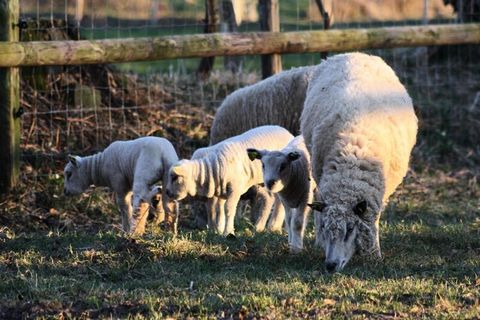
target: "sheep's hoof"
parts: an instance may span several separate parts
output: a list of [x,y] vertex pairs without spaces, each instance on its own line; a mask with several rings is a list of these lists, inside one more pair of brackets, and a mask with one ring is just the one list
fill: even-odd
[[231,233],[227,235],[226,238],[226,239],[231,240],[235,240],[238,238],[232,233]]
[[289,252],[290,250],[290,254],[295,254],[293,255],[299,254],[301,253],[303,249],[299,247],[290,247]]

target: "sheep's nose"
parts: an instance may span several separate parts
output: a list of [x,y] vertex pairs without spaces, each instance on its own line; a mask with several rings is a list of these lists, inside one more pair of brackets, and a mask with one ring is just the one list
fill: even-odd
[[336,270],[337,264],[336,262],[326,262],[326,269],[329,273],[333,273]]
[[275,181],[276,180],[268,180],[266,183],[267,190],[268,188],[269,190],[272,189],[273,185],[274,187]]

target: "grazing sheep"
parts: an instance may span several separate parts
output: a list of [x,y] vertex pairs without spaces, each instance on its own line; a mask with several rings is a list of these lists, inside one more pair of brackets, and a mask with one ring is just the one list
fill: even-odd
[[[251,210],[256,216],[251,218],[255,221],[255,228],[257,232],[264,231],[270,213],[273,206],[273,211],[268,226],[271,231],[280,231],[283,224],[282,208],[279,208],[275,201],[275,197],[270,192],[260,185],[253,185],[247,192],[242,195],[240,199],[250,201]],[[201,199],[197,197],[191,201],[193,213],[194,211],[196,225],[200,227],[208,225],[207,219],[207,214],[205,204],[205,198]],[[191,160],[199,159],[207,156],[208,152],[213,150],[215,146],[210,147],[205,147],[197,149],[192,155]],[[218,215],[221,209],[217,208],[217,217],[221,222],[222,217]]]
[[[249,188],[262,182],[262,173],[260,164],[251,162],[248,157],[246,149],[251,147],[255,148],[274,149],[283,148],[293,137],[287,130],[278,126],[262,126],[248,131],[240,135],[228,139],[216,145],[208,147],[207,155],[198,159],[188,160],[182,160],[171,167],[168,175],[167,192],[174,199],[181,200],[188,196],[199,196],[207,198],[207,215],[209,227],[214,228],[220,233],[226,235],[234,233],[234,219],[238,202],[240,198]],[[226,205],[226,222],[224,209]],[[217,217],[217,207],[219,212]]]
[[217,111],[211,128],[210,143],[212,145],[253,128],[264,125],[278,125],[285,128],[295,135],[299,130],[299,121],[303,106],[308,83],[315,66],[307,66],[293,69],[279,73],[257,83],[237,90],[227,96]]
[[308,215],[310,211],[308,204],[312,202],[314,190],[316,185],[311,178],[310,161],[310,156],[307,150],[302,136],[297,136],[283,149],[279,151],[275,151],[259,150],[251,148],[247,150],[251,160],[260,159],[262,163],[264,183],[267,189],[274,193],[278,193],[279,197],[285,208],[286,214],[286,222],[288,233],[288,240],[291,252],[296,253],[300,252],[303,248],[303,243],[304,233],[307,222]]
[[[81,194],[91,185],[109,187],[116,195],[116,201],[120,211],[123,231],[140,235],[144,232],[148,210],[139,210],[142,203],[150,203],[153,196],[157,195],[159,188],[153,185],[162,179],[164,187],[169,167],[178,161],[178,157],[174,148],[167,139],[156,137],[143,137],[129,141],[117,141],[112,143],[102,152],[87,157],[71,156],[69,163],[65,166],[64,173],[65,178],[64,193],[68,196]],[[168,216],[176,215],[176,206],[173,200],[169,199],[165,193],[165,188],[162,188],[162,205],[158,205],[157,214],[162,215],[166,212]]]
[[379,240],[379,223],[380,215],[389,198],[406,174],[408,167],[410,154],[416,140],[417,122],[411,99],[394,72],[381,58],[360,53],[348,53],[334,56],[321,63],[315,71],[309,86],[301,119],[301,130],[311,157],[313,176],[317,183],[316,201],[312,206],[315,210],[316,244],[322,246],[326,253],[326,269],[331,272],[341,270],[354,253],[381,255]]

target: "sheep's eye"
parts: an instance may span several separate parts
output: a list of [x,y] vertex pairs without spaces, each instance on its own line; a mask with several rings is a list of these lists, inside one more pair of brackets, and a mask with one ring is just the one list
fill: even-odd
[[354,228],[353,224],[347,224],[346,232],[344,241],[346,242],[350,237],[352,233]]
[[285,162],[284,164],[283,162],[280,166],[280,171],[281,171],[285,170],[286,166]]
[[66,174],[67,180],[71,178],[72,172],[67,172]]
[[178,175],[172,175],[172,181],[176,181],[178,179]]

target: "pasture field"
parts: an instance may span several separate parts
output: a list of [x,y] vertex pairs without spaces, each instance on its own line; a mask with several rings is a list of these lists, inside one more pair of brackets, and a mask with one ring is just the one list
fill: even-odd
[[[313,227],[309,225],[306,251],[297,255],[288,254],[286,234],[255,233],[248,219],[243,217],[237,221],[237,237],[232,239],[193,229],[191,219],[184,207],[182,211],[180,231],[177,237],[156,227],[150,228],[144,237],[135,239],[122,235],[118,228],[119,220],[111,198],[99,188],[75,200],[61,197],[63,179],[53,175],[36,187],[38,203],[51,194],[49,202],[37,204],[52,208],[45,215],[7,210],[0,218],[0,307],[0,318],[134,318],[281,318],[369,318],[373,319],[426,318],[474,319],[480,317],[480,186],[473,173],[465,169],[451,173],[440,170],[426,169],[421,172],[410,172],[402,187],[397,191],[383,215],[381,230],[381,242],[384,256],[382,261],[360,258],[354,258],[341,274],[327,274],[323,267],[323,252],[312,247]],[[2,200],[1,206],[12,206],[25,200],[33,186],[23,185],[16,193]]]

